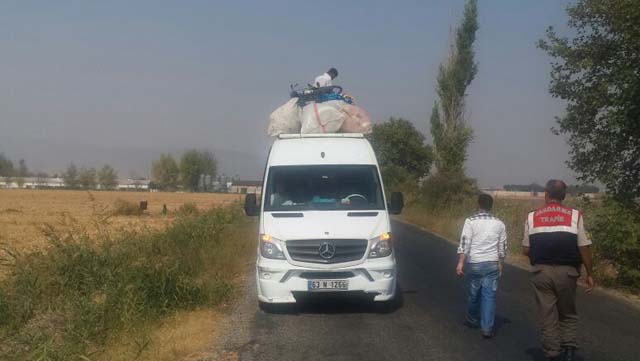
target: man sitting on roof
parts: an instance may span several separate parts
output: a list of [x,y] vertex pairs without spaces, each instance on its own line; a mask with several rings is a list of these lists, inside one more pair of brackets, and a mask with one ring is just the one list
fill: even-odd
[[338,72],[335,68],[331,68],[325,73],[315,78],[313,85],[318,88],[323,87],[332,86],[332,80],[336,78],[338,76]]

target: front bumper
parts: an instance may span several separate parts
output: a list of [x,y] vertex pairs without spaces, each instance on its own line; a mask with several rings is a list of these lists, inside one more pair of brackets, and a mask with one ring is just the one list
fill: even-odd
[[386,301],[395,298],[396,282],[396,269],[395,260],[393,256],[376,259],[368,259],[357,265],[332,269],[321,269],[310,267],[301,267],[293,265],[285,260],[271,260],[259,256],[256,269],[258,298],[261,302],[272,303],[296,303],[294,293],[306,292],[313,293],[322,291],[309,292],[308,287],[308,280],[321,278],[330,279],[349,279],[349,291],[357,291],[373,296],[374,301]]

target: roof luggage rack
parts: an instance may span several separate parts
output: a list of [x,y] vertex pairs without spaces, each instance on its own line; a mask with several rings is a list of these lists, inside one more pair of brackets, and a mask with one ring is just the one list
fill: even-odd
[[361,133],[318,133],[314,134],[279,134],[277,139],[288,139],[309,138],[364,138],[364,135]]

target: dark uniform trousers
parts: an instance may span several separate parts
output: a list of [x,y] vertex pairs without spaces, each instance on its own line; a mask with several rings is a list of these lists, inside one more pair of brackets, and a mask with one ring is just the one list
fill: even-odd
[[578,317],[575,304],[577,281],[579,273],[574,266],[537,264],[531,267],[531,280],[538,308],[540,325],[542,333],[542,350],[549,356],[554,356],[560,353],[561,347],[568,346],[577,347],[577,331]]

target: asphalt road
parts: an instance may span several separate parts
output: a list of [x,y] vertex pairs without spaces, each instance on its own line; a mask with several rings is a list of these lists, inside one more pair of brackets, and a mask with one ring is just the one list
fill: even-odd
[[[545,360],[539,348],[533,296],[528,280],[528,271],[506,265],[499,287],[495,339],[483,340],[478,331],[466,328],[462,323],[465,303],[463,283],[455,274],[455,247],[446,241],[412,226],[394,222],[393,233],[397,240],[399,283],[402,294],[400,306],[390,310],[382,309],[362,301],[336,300],[313,300],[294,307],[279,309],[274,314],[258,310],[253,277],[248,277],[246,297],[235,309],[223,347],[232,352],[241,360],[434,360],[514,361]],[[580,317],[580,360],[633,361],[640,360],[640,310],[599,290],[587,296],[581,288],[577,300]]]

